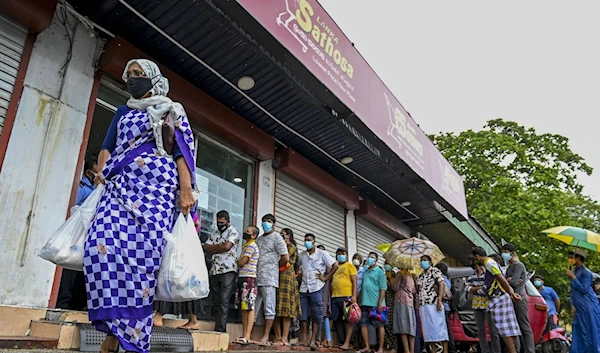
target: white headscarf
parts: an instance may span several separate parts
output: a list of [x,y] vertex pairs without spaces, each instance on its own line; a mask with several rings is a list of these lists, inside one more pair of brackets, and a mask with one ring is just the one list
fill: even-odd
[[167,97],[169,90],[169,81],[161,73],[159,68],[154,62],[144,59],[133,59],[128,62],[123,73],[122,78],[126,83],[127,79],[127,71],[132,63],[137,63],[142,69],[146,76],[151,79],[154,86],[150,91],[151,97],[140,99],[136,99],[132,97],[127,101],[127,106],[132,109],[136,109],[147,112],[150,117],[153,131],[157,147],[161,155],[169,155],[164,149],[162,137],[162,125],[164,116],[170,111],[173,115],[173,120],[176,121],[181,119],[185,112],[181,104],[173,101]]

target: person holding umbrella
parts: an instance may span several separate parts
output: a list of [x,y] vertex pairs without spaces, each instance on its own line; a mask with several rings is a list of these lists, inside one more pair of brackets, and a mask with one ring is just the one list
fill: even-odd
[[[600,305],[592,288],[592,273],[584,264],[587,253],[584,249],[575,248],[569,254],[569,261],[570,267],[566,272],[571,281],[571,306],[574,319],[572,324],[573,330],[572,335],[573,341],[570,351],[572,353],[600,353]],[[575,266],[574,271],[570,268]]]

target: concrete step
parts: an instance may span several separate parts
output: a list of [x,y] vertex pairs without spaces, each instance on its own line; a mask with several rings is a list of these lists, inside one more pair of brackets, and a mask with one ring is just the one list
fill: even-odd
[[[31,341],[34,343],[41,342],[50,342],[45,344],[50,347],[43,346],[37,348],[55,348],[61,350],[79,350],[81,347],[81,332],[77,322],[40,320],[31,322],[30,337],[18,337],[24,342]],[[224,351],[228,349],[230,337],[227,333],[221,333],[209,331],[198,331],[190,331],[192,338],[194,351],[206,352],[207,351]],[[185,320],[174,320],[166,319],[164,328],[168,330],[178,330],[174,327],[178,327],[188,322]],[[36,348],[35,345],[29,348]],[[23,343],[21,345],[27,346]],[[9,348],[5,346],[1,347]]]
[[9,349],[29,350],[40,349],[57,349],[58,345],[58,340],[52,339],[43,338],[25,337],[20,336],[16,337],[6,336],[0,336],[0,350]]

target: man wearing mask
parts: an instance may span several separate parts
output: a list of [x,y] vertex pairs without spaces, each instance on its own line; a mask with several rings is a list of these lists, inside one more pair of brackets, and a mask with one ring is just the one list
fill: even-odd
[[276,314],[276,288],[279,288],[279,267],[290,267],[289,256],[286,243],[280,235],[275,233],[276,218],[273,214],[268,214],[262,217],[262,227],[264,234],[256,239],[256,243],[260,251],[260,255],[257,266],[257,278],[258,294],[255,308],[256,312],[260,312],[261,307],[263,309],[265,322],[265,330],[263,336],[258,343],[264,345],[270,345],[270,341],[269,337]]
[[[591,271],[584,264],[587,253],[583,249],[575,248],[569,255],[569,261],[570,267],[566,272],[571,282],[571,306],[573,318],[572,328],[572,345],[570,349],[570,353],[600,353],[600,305],[593,291],[592,286],[593,276]],[[574,266],[574,270],[570,269]]]
[[[70,310],[83,310],[87,305],[85,282],[84,273],[81,271],[76,271],[63,269],[56,307],[61,309]],[[85,159],[84,168],[84,174],[81,179],[79,185],[75,202],[75,206],[80,206],[89,196],[95,188],[93,181],[95,177],[100,171],[97,164],[97,154],[91,154]]]
[[521,339],[521,343],[524,353],[535,353],[535,344],[533,334],[529,320],[528,311],[528,303],[525,286],[528,279],[527,276],[527,271],[523,263],[519,261],[515,253],[515,249],[514,245],[508,243],[503,245],[501,255],[503,260],[509,265],[506,271],[506,278],[512,288],[521,296],[522,300],[513,303],[518,323],[522,334]]
[[340,348],[344,350],[350,349],[350,342],[353,326],[349,323],[344,321],[344,306],[349,305],[356,302],[357,298],[357,270],[355,265],[347,261],[347,251],[343,248],[339,248],[336,253],[336,258],[339,266],[332,279],[332,310],[331,319],[339,326],[345,324],[345,337],[344,342]]
[[[323,288],[325,284],[333,275],[337,271],[338,266],[334,259],[325,251],[318,249],[315,243],[316,237],[310,233],[305,235],[305,240],[304,244],[307,250],[299,255],[299,274],[302,278],[300,289],[301,315],[300,317],[301,327],[301,338],[300,345],[306,346],[310,346],[313,350],[317,348],[316,339],[320,326],[323,321]],[[312,331],[312,335],[309,343],[308,332],[308,320],[310,316],[313,324]]]
[[204,251],[212,256],[212,263],[210,271],[210,286],[213,303],[213,312],[215,316],[215,332],[226,332],[229,307],[229,302],[233,293],[238,270],[237,257],[237,248],[240,241],[240,237],[238,232],[230,223],[230,217],[227,211],[222,210],[217,213],[217,230],[209,238],[204,246]]
[[377,330],[379,347],[377,353],[383,353],[385,341],[385,326],[386,322],[380,321],[378,319],[369,317],[370,312],[373,308],[377,308],[377,312],[381,313],[386,304],[385,299],[385,295],[387,288],[387,281],[384,270],[377,265],[378,254],[372,251],[366,260],[367,262],[367,268],[364,273],[362,287],[360,297],[360,304],[362,311],[362,315],[360,323],[361,333],[365,347],[359,352],[369,352],[370,350],[367,325],[372,325]]
[[533,283],[546,302],[548,309],[548,320],[547,329],[551,330],[558,327],[558,314],[560,311],[560,300],[555,290],[551,287],[545,286],[543,277],[540,275],[535,275],[533,278]]
[[479,263],[483,265],[486,271],[483,288],[488,297],[488,309],[499,336],[502,337],[506,345],[508,353],[517,353],[516,344],[516,339],[521,333],[514,310],[513,301],[518,301],[522,300],[521,296],[510,286],[503,274],[498,263],[491,258],[487,257],[485,249],[481,247],[473,247],[472,254]]

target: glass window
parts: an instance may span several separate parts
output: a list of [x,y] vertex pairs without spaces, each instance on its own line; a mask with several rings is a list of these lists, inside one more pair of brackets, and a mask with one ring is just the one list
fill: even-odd
[[[247,225],[253,222],[254,180],[255,163],[250,159],[244,157],[239,153],[203,135],[196,135],[197,149],[196,178],[200,194],[198,202],[198,213],[200,224],[200,238],[204,243],[210,235],[216,231],[216,214],[221,210],[229,211],[231,223],[239,232],[240,236]],[[212,315],[212,300],[210,296],[203,300],[198,318],[203,320],[214,321],[214,315]],[[239,311],[233,309],[234,296],[231,297],[229,319],[233,322],[240,322]],[[242,238],[237,249],[238,257],[241,252]],[[210,259],[207,258],[207,265],[210,265]]]

